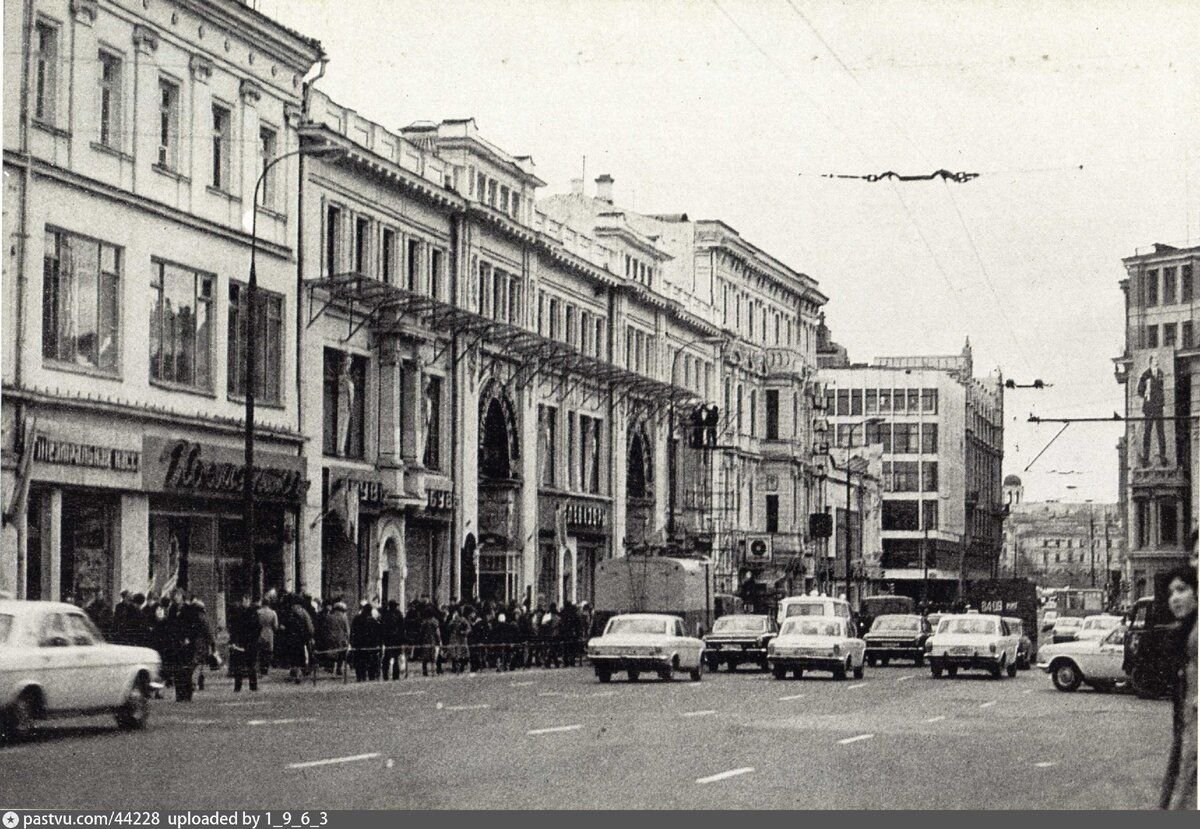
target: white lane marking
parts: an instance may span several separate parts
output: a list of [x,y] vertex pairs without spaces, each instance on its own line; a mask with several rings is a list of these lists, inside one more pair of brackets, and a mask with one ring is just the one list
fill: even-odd
[[936,716],[925,720],[926,723],[934,723],[946,720],[946,716],[942,715]]
[[289,764],[286,768],[295,769],[301,769],[336,764],[354,762],[377,758],[381,755],[378,753],[368,753],[364,754],[295,763]]
[[582,728],[582,724],[574,724],[570,725],[550,727],[528,730],[527,735],[533,736],[554,733],[574,731],[578,730]]
[[702,710],[683,712],[680,716],[689,717],[696,717],[710,715],[718,713],[715,709]]
[[1030,694],[1032,693],[1032,689],[1024,689],[1022,693],[1026,695]]
[[397,692],[394,696],[401,697],[406,697],[413,696],[424,695],[428,692],[421,690],[416,691]]
[[792,695],[784,696],[778,698],[778,701],[789,701],[798,699],[803,698],[806,694],[796,694]]
[[615,696],[617,692],[613,691],[600,691],[602,692],[597,692],[585,695],[592,698],[599,698]]
[[545,691],[543,692],[539,692],[538,695],[540,697],[559,697],[564,696],[562,692]]
[[449,711],[461,711],[486,709],[490,708],[490,704],[479,704],[459,705],[443,706],[439,703],[439,709]]
[[519,682],[511,682],[510,685],[512,687],[524,687],[533,685],[535,681],[521,681]]
[[218,705],[231,707],[248,706],[258,706],[271,704],[266,700],[259,700],[257,701],[234,701],[217,703]]
[[873,738],[875,734],[861,734],[856,736],[843,739],[838,741],[838,745],[846,745],[857,742]]
[[990,707],[996,704],[998,700],[991,700],[980,704],[979,708],[981,709]]
[[864,687],[868,683],[857,683],[847,687],[847,690],[852,690]]
[[913,679],[915,675],[909,675],[900,677],[896,681],[897,683],[907,681]]
[[755,767],[744,767],[733,769],[709,776],[696,779],[696,784],[706,784],[721,781],[729,778],[754,772]]
[[272,725],[281,725],[299,723],[315,722],[317,718],[287,718],[283,719],[259,719],[247,721],[247,725],[251,726]]
[[1057,765],[1057,761],[1043,761],[1035,763],[1035,767],[1040,768],[1047,768],[1052,767]]
[[161,721],[187,725],[210,725],[217,724],[219,720],[207,719],[173,718],[169,718],[163,717]]

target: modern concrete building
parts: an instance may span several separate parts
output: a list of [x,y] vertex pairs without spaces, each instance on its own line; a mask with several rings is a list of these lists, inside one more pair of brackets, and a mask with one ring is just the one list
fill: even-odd
[[1197,306],[1195,272],[1200,262],[1200,247],[1178,248],[1158,243],[1123,260],[1127,276],[1120,283],[1126,301],[1125,351],[1114,360],[1117,381],[1125,386],[1127,422],[1120,462],[1128,557],[1128,576],[1132,600],[1154,592],[1154,576],[1187,561],[1197,551],[1188,542],[1197,525],[1195,481],[1200,467],[1200,430],[1195,419],[1200,409],[1200,343],[1196,342]]
[[960,355],[877,358],[873,363],[821,369],[829,439],[835,446],[849,449],[881,443],[883,452],[882,561],[875,587],[937,602],[952,600],[968,582],[995,576],[999,564],[1003,510],[1000,469],[1003,449],[1003,408],[1001,380],[997,372],[983,381],[973,376],[973,355],[968,341]]

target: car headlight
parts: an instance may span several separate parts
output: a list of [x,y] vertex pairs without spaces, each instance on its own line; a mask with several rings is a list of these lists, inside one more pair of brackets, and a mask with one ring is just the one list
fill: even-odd
[[834,656],[839,656],[841,652],[840,644],[835,644],[833,647],[832,652]]
[[989,644],[989,648],[990,652],[994,654],[995,653],[997,652],[997,647],[995,642]]
[[663,652],[662,648],[658,646],[655,646],[650,649],[650,653],[653,655],[661,655]]
[[776,651],[776,645],[772,642],[767,645],[767,651],[768,655],[774,655]]
[[924,650],[927,652],[931,652],[933,649],[933,642],[928,640],[924,644]]

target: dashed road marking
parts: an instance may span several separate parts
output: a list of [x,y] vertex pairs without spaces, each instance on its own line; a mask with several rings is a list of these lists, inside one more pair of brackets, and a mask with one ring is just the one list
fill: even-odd
[[907,681],[913,679],[915,675],[908,675],[900,677],[896,681],[897,683]]
[[460,711],[489,709],[491,705],[482,703],[476,704],[442,706],[439,702],[439,709],[450,711]]
[[925,720],[926,723],[934,723],[946,720],[946,716],[940,715]]
[[798,699],[803,698],[806,694],[796,694],[792,695],[784,696],[778,698],[778,701],[789,701]]
[[565,695],[562,692],[546,691],[537,693],[539,697],[560,697]]
[[247,721],[247,725],[251,726],[272,725],[280,725],[300,723],[315,722],[317,718],[286,718],[282,719],[257,719]]
[[197,725],[199,726],[216,724],[220,721],[213,719],[172,718],[163,717],[161,721],[184,725]]
[[1035,767],[1040,768],[1047,768],[1052,767],[1057,765],[1057,761],[1043,761],[1035,763]]
[[521,681],[519,682],[511,682],[510,685],[512,687],[524,687],[533,685],[535,681]]
[[235,701],[221,702],[216,704],[224,707],[255,706],[267,705],[271,702],[267,700],[248,700],[246,701]]
[[864,687],[868,683],[857,683],[847,687],[847,690],[852,690]]
[[979,708],[984,709],[993,706],[997,703],[997,700],[990,700],[979,705]]
[[754,772],[755,767],[744,767],[733,769],[706,777],[698,778],[694,781],[698,784],[706,784],[720,781],[734,777]]
[[843,739],[838,741],[838,745],[846,745],[857,742],[873,738],[875,734],[861,734],[856,736]]
[[302,762],[289,764],[286,768],[293,769],[302,769],[328,765],[362,761],[380,757],[380,753],[367,753],[357,755]]
[[696,717],[710,715],[718,713],[715,709],[707,709],[703,710],[691,711],[682,713],[681,716],[688,717]]
[[1030,694],[1032,693],[1032,689],[1024,689],[1022,693],[1026,695]]
[[424,695],[428,692],[421,690],[416,691],[397,692],[394,696],[401,697],[406,697],[413,696]]
[[554,733],[575,731],[582,728],[582,724],[573,724],[571,725],[559,726],[528,730],[527,735],[533,736]]

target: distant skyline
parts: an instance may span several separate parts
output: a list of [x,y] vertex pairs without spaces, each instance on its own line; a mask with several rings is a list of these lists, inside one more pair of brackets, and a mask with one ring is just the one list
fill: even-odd
[[[1028,500],[1116,501],[1118,424],[1072,425],[1026,473],[1025,469],[1059,428],[1025,423],[1030,412],[1047,417],[1105,416],[1125,408],[1111,360],[1123,350],[1122,258],[1156,242],[1200,243],[1200,150],[1187,144],[1200,132],[1199,4],[1183,1],[1119,5],[1100,2],[848,4],[794,0],[547,0],[523,4],[497,1],[257,0],[256,8],[324,44],[331,62],[318,88],[371,119],[395,129],[419,120],[474,116],[486,138],[512,154],[531,154],[550,194],[565,191],[586,166],[588,185],[601,172],[615,176],[617,203],[647,212],[685,212],[693,218],[721,218],[749,240],[820,282],[833,335],[859,363],[884,355],[957,353],[970,336],[978,375],[998,368],[1021,384],[1040,377],[1053,388],[1007,392],[1005,473],[1022,477]],[[971,182],[869,182],[823,178],[821,174],[928,173],[940,168],[981,174]]]

